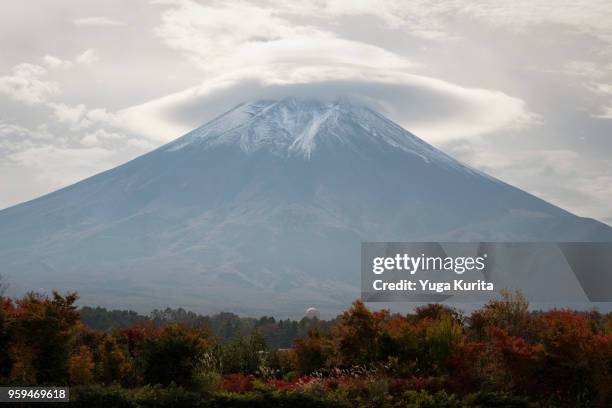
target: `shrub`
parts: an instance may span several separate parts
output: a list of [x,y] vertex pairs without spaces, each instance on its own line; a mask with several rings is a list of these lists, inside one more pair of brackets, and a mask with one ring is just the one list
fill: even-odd
[[244,393],[252,390],[253,386],[254,376],[246,376],[242,374],[237,373],[235,374],[230,374],[222,376],[222,389],[229,392],[240,393]]
[[90,408],[105,408],[109,407],[118,408],[137,408],[137,405],[131,401],[130,396],[128,391],[118,386],[103,387],[98,385],[93,386],[77,387],[71,388],[70,405],[75,407]]
[[349,408],[349,406],[340,402],[323,400],[303,393],[289,393],[285,394],[269,393],[260,393],[232,394],[226,393],[224,394],[216,394],[211,396],[205,400],[202,406],[209,408],[267,408],[271,407],[280,408]]
[[525,397],[519,397],[508,394],[487,392],[479,392],[467,396],[462,400],[464,408],[535,408],[534,404],[529,402]]
[[204,407],[202,397],[197,393],[187,390],[182,387],[172,384],[168,387],[156,386],[148,386],[132,391],[131,399],[138,407],[147,408],[164,408],[168,407],[177,408],[181,408]]
[[409,391],[403,394],[403,407],[410,408],[460,408],[461,406],[460,402],[453,395],[449,395],[444,391],[440,391],[434,394],[431,394],[426,391],[422,390],[420,391]]

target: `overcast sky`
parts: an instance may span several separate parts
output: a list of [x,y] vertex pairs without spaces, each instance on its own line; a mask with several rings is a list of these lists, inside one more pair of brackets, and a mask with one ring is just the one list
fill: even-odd
[[238,103],[254,99],[292,96],[332,98],[343,94],[364,101],[425,140],[466,163],[573,212],[612,224],[612,5],[611,1],[515,0],[510,2],[461,0],[433,1],[244,1],[118,0],[114,1],[25,0],[0,4],[0,209],[29,200],[126,161],[179,136]]

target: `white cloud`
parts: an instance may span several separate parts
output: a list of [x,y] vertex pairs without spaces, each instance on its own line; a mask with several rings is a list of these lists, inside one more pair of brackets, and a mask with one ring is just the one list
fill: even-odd
[[328,0],[313,2],[293,2],[273,1],[274,7],[283,10],[292,10],[297,13],[313,17],[366,16],[374,17],[391,28],[402,29],[424,38],[447,40],[452,35],[449,21],[460,19],[466,20],[472,19],[492,26],[505,28],[515,31],[523,31],[542,24],[561,25],[567,26],[578,32],[589,34],[608,42],[612,42],[612,35],[610,31],[610,21],[612,21],[612,4],[606,0],[575,1],[571,0],[516,0],[508,2],[502,2],[495,0],[453,0],[441,2],[434,0],[413,1],[393,0],[350,0],[344,1]]
[[356,64],[362,66],[392,68],[405,68],[411,66],[410,62],[380,47],[360,42],[340,38],[331,32],[312,25],[295,23],[279,16],[278,10],[264,7],[260,4],[245,2],[219,2],[211,4],[201,4],[190,1],[176,2],[176,7],[165,10],[162,14],[162,23],[156,30],[156,34],[169,46],[182,52],[208,72],[224,73],[229,69],[237,69],[248,65],[253,68],[278,64],[302,66],[314,64],[349,65]]
[[78,63],[87,65],[92,64],[100,60],[96,53],[94,49],[88,49],[76,57],[75,60]]
[[[298,2],[289,2],[282,0],[270,0],[266,2],[245,0],[213,1],[203,5],[189,0],[163,0],[155,3],[174,6],[163,14],[165,25],[172,24],[173,28],[163,26],[160,32],[163,36],[181,33],[184,38],[193,37],[194,28],[210,25],[212,35],[221,34],[227,37],[239,38],[246,31],[261,32],[266,41],[279,37],[267,35],[272,27],[292,28],[281,16],[294,16],[335,21],[341,17],[370,17],[389,28],[408,32],[422,39],[447,41],[455,37],[449,22],[460,20],[470,20],[515,31],[522,31],[544,24],[567,26],[578,32],[589,34],[608,42],[612,42],[609,26],[612,16],[612,7],[607,0],[574,1],[568,0],[517,0],[510,2],[500,2],[496,0],[451,0],[442,2],[434,0],[411,1],[397,0],[325,0]],[[232,29],[223,34],[222,29],[226,20]],[[179,28],[180,21],[185,21],[185,27]],[[172,45],[180,48],[186,45],[177,43]]]
[[[4,94],[17,101],[30,105],[43,104],[59,94],[61,90],[59,83],[52,81],[46,79],[51,70],[60,68],[65,69],[73,67],[73,62],[69,60],[63,60],[57,57],[49,55],[45,55],[42,59],[43,65],[28,63],[22,63],[15,66],[11,69],[11,73],[0,77],[0,93]],[[82,64],[91,64],[98,61],[98,57],[93,49],[88,49],[75,58],[76,62]],[[52,103],[52,108],[55,108]]]
[[[125,135],[115,132],[110,132],[104,129],[99,129],[95,131],[87,133],[82,137],[81,142],[82,145],[91,147],[103,144],[110,141],[119,141],[125,139]],[[127,144],[131,144],[129,141],[133,139],[129,139]]]
[[603,83],[591,83],[589,87],[593,92],[606,95],[612,95],[612,86],[611,84]]
[[518,187],[573,213],[581,216],[592,217],[612,223],[612,217],[610,213],[608,203],[612,201],[612,160],[587,157],[573,150],[563,149],[497,150],[479,144],[464,141],[453,146],[449,145],[447,149],[454,157],[512,185]]
[[[182,30],[185,37],[193,36],[194,26],[204,26],[207,19],[214,20],[213,27],[222,27],[225,19],[232,28],[224,35],[238,37],[252,24],[240,24],[241,21],[253,21],[253,31],[260,27],[259,31],[265,33],[269,31],[268,25],[260,23],[266,21],[271,25],[281,27],[289,25],[280,16],[296,16],[334,21],[340,17],[369,17],[392,29],[401,29],[423,39],[446,41],[455,37],[449,22],[457,19],[472,20],[515,31],[523,31],[542,24],[565,25],[577,31],[593,35],[608,42],[612,42],[609,26],[612,16],[612,7],[607,0],[574,1],[568,0],[517,0],[510,2],[501,2],[494,0],[453,0],[441,2],[434,0],[413,1],[395,0],[324,0],[300,2],[289,2],[282,0],[271,0],[264,3],[257,1],[213,1],[203,5],[187,0],[169,0],[156,3],[175,6],[163,15],[165,24],[186,21],[186,26],[181,30],[176,24],[175,33]],[[208,18],[199,15],[208,14]]]
[[38,168],[45,171],[39,173],[38,178],[52,183],[58,185],[65,185],[79,180],[93,174],[106,166],[113,156],[114,152],[100,147],[80,148],[65,148],[47,145],[45,146],[34,147],[17,153],[11,157],[14,161],[26,167],[34,168]]
[[81,139],[81,143],[85,146],[89,147],[98,145],[101,142],[95,133],[88,133]]
[[608,106],[603,106],[601,109],[600,113],[592,115],[592,116],[596,118],[607,119],[612,119],[612,105]]
[[49,140],[53,138],[53,136],[48,130],[47,126],[44,124],[40,125],[34,130],[19,125],[3,122],[5,121],[0,120],[0,140],[5,140],[9,138],[12,138],[17,141],[22,141],[26,138],[30,138],[42,140]]
[[332,21],[339,17],[352,16],[364,16],[376,18],[384,25],[392,29],[402,29],[420,38],[428,40],[450,40],[453,36],[448,33],[439,17],[444,14],[449,2],[439,2],[435,3],[428,1],[410,2],[399,0],[363,0],[341,1],[324,0],[316,2],[285,2],[279,1],[275,2],[275,7],[279,7],[284,13],[293,13],[303,16],[322,18]]
[[156,144],[150,141],[144,139],[132,138],[134,139],[129,139],[127,142],[128,145],[139,149],[143,151],[149,151],[153,149],[158,146]]
[[605,83],[592,82],[592,83],[587,84],[587,88],[594,94],[601,97],[605,100],[604,105],[599,108],[598,112],[591,114],[592,117],[602,119],[612,119],[612,85]]
[[496,26],[504,26],[518,30],[523,30],[530,26],[541,24],[553,24],[569,26],[578,31],[593,35],[607,41],[612,41],[612,35],[610,35],[610,22],[612,18],[612,7],[609,1],[603,0],[576,1],[570,0],[517,0],[510,2],[500,2],[493,0],[482,0],[476,3],[468,0],[451,2],[448,8],[464,15],[479,19]]
[[86,113],[86,107],[84,104],[72,105],[68,105],[60,103],[50,103],[49,106],[53,109],[53,113],[54,117],[57,121],[61,123],[65,123],[69,124],[73,126],[77,125]]
[[149,142],[127,137],[126,135],[101,128],[90,131],[81,137],[79,133],[66,131],[56,134],[51,133],[45,123],[32,129],[0,119],[0,175],[2,179],[0,206],[8,206],[64,186],[77,181],[125,161],[154,147]]
[[74,19],[73,22],[76,26],[89,27],[100,27],[119,26],[123,26],[127,24],[122,21],[102,16],[96,16],[94,17],[85,17]]
[[50,69],[59,68],[68,68],[72,67],[72,62],[68,60],[63,60],[54,56],[48,55],[47,55],[43,57],[43,63],[46,67]]
[[198,86],[118,112],[122,127],[157,141],[169,141],[204,123],[241,102],[251,100],[292,96],[308,98],[334,98],[340,96],[350,96],[389,116],[402,125],[428,141],[438,143],[457,138],[475,137],[501,129],[507,129],[536,124],[538,117],[528,111],[524,101],[497,91],[463,87],[438,79],[388,70],[369,70],[349,68],[307,67],[305,68],[262,72],[240,71],[207,81]]
[[42,79],[48,72],[46,68],[39,65],[27,63],[22,63],[12,68],[10,75],[0,76],[0,92],[5,94],[17,101],[32,105],[45,102],[50,97],[56,95],[60,92],[60,87],[58,83]]

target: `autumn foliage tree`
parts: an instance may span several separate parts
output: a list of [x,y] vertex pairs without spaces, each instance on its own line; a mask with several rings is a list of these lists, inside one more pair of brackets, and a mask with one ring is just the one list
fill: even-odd
[[107,334],[100,339],[95,347],[95,371],[96,379],[101,383],[109,385],[115,383],[128,385],[134,373],[134,364],[128,353],[128,349],[120,344],[117,337],[113,335]]
[[334,344],[336,364],[342,367],[346,367],[364,365],[368,365],[380,361],[381,340],[388,314],[385,310],[374,313],[367,308],[361,300],[353,302],[352,307],[341,315],[332,331],[332,340]]
[[86,346],[82,346],[70,357],[69,364],[69,375],[71,384],[88,384],[92,382],[94,369],[95,366],[92,351]]
[[594,333],[587,317],[568,310],[546,312],[542,317],[542,328],[541,335],[544,351],[543,364],[546,371],[542,376],[542,382],[545,388],[554,395],[557,400],[573,402],[576,406],[593,404],[604,400],[612,403],[610,399],[612,390],[612,343],[610,337],[602,336],[598,333]]
[[308,375],[326,366],[326,360],[325,347],[324,343],[326,340],[317,329],[312,329],[306,337],[296,339],[293,352],[295,354],[297,370],[303,375]]
[[10,362],[11,366],[9,381],[21,384],[62,384],[68,381],[69,357],[71,353],[75,335],[79,327],[79,315],[74,304],[77,299],[77,295],[73,293],[63,296],[55,292],[50,298],[37,294],[31,293],[14,303],[6,304],[3,308],[5,319],[3,325],[3,336],[10,337],[10,343],[2,359]]

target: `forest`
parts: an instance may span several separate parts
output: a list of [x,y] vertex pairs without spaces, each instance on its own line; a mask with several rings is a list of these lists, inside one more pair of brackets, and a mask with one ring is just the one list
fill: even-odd
[[76,293],[30,294],[18,299],[0,298],[0,384],[5,385],[70,385],[70,405],[82,407],[449,407],[612,407],[612,313],[566,310],[532,311],[521,293],[504,292],[501,297],[468,314],[441,304],[422,305],[404,316],[387,310],[371,311],[359,299],[332,321],[305,318],[300,321],[240,317],[229,312],[206,317],[182,309],[155,311],[146,316],[131,312],[76,306]]

